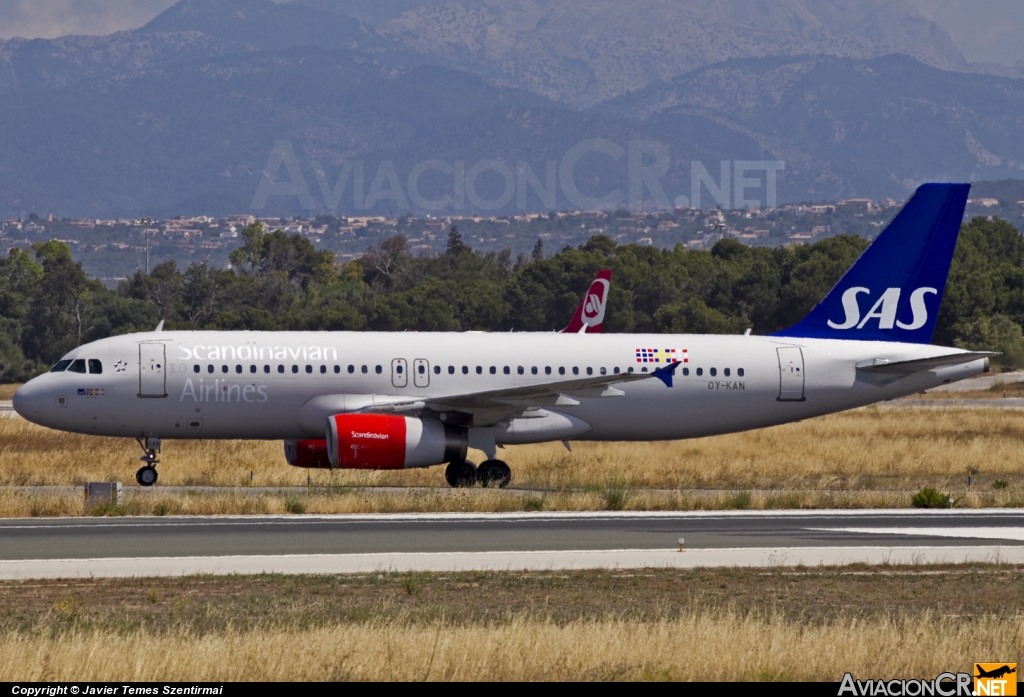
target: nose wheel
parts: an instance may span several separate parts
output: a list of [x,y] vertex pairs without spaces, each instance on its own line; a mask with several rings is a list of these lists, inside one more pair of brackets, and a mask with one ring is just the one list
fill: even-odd
[[156,468],[150,465],[140,467],[136,474],[136,479],[139,485],[144,486],[151,486],[156,483],[158,476]]
[[157,454],[160,452],[161,442],[159,438],[146,438],[145,440],[141,437],[136,439],[140,446],[144,450],[144,455],[139,458],[145,464],[137,471],[136,476],[137,483],[141,486],[147,487],[155,484],[158,478],[156,467],[158,463]]

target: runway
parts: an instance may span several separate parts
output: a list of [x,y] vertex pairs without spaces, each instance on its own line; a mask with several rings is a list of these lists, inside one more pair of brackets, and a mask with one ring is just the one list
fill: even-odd
[[[558,569],[723,566],[774,566],[864,563],[923,563],[981,561],[1024,563],[1024,511],[1008,510],[637,513],[434,514],[141,518],[11,519],[0,521],[0,579],[94,576],[146,576],[206,573],[351,573],[384,570]],[[684,538],[684,553],[678,550],[678,538]]]

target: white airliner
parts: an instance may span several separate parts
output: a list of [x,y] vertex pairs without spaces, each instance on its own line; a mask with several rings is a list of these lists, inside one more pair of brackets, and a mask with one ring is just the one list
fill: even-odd
[[[160,331],[114,337],[80,346],[16,392],[13,407],[26,419],[51,428],[87,434],[136,438],[145,452],[136,480],[147,487],[157,481],[156,458],[163,439],[268,439],[284,441],[287,463],[300,467],[390,469],[448,464],[445,477],[451,486],[507,486],[511,470],[496,454],[505,445],[572,440],[642,441],[693,438],[782,424],[894,398],[986,372],[991,354],[929,345],[970,186],[931,183],[921,187],[818,307],[794,327],[770,336],[575,334],[555,333],[413,333]],[[488,459],[478,467],[466,459],[468,447],[482,451]]]

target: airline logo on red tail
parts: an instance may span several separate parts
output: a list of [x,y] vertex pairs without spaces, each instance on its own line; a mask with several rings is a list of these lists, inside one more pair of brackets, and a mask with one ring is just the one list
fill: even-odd
[[609,281],[603,278],[595,279],[587,293],[583,306],[582,318],[584,323],[589,326],[595,326],[603,323],[609,286]]

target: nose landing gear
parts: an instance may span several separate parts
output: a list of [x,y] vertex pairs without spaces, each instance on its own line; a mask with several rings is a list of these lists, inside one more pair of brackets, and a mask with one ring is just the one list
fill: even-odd
[[158,474],[155,466],[159,462],[156,455],[160,452],[161,442],[159,438],[146,438],[144,442],[142,437],[135,439],[145,453],[140,460],[146,464],[137,471],[136,475],[136,479],[139,485],[147,487],[155,484],[158,478]]

